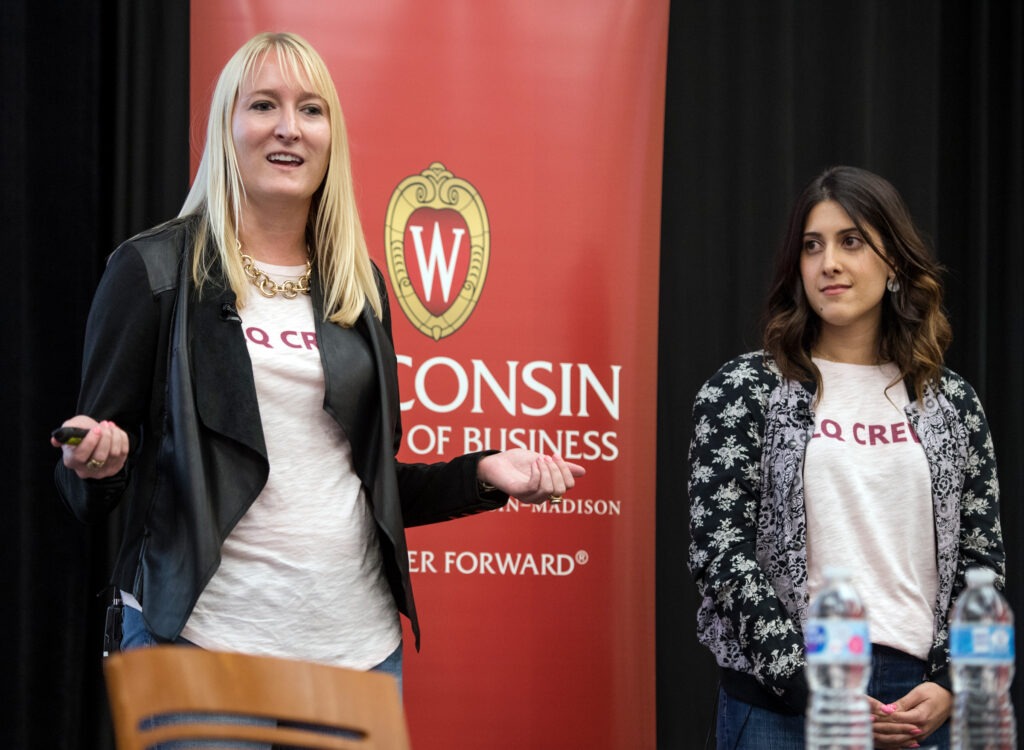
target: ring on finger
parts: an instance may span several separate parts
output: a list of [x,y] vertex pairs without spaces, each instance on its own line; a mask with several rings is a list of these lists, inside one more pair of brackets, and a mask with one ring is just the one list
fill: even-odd
[[86,464],[89,469],[96,470],[100,469],[105,463],[105,461],[98,460],[94,459],[89,459]]
[[551,504],[557,504],[561,502],[563,496],[560,494],[553,494],[549,496],[549,500]]

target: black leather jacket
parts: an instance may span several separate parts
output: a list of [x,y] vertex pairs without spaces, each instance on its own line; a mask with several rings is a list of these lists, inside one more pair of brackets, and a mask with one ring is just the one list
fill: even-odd
[[[221,544],[264,487],[269,469],[250,360],[231,288],[213,279],[198,295],[191,281],[188,259],[197,218],[177,219],[128,240],[113,253],[94,298],[87,325],[78,412],[116,423],[130,435],[132,452],[123,472],[103,480],[82,480],[58,462],[55,479],[64,501],[77,518],[88,523],[102,518],[127,498],[124,534],[110,583],[131,593],[143,604],[145,623],[159,637],[172,640],[180,634],[202,590],[219,566]],[[346,379],[345,350],[352,345],[351,331],[322,321],[323,295],[314,275],[312,292],[318,345],[325,374],[325,410],[342,426],[352,445],[354,463],[377,522],[385,572],[399,610],[409,617],[419,646],[419,629],[410,578],[404,527],[436,522],[500,507],[508,500],[502,493],[479,493],[475,466],[485,452],[435,464],[403,464],[394,460],[401,433],[396,361],[383,280],[377,270],[385,312],[382,323],[367,306],[354,328],[370,351],[376,370],[376,390],[359,399]]]

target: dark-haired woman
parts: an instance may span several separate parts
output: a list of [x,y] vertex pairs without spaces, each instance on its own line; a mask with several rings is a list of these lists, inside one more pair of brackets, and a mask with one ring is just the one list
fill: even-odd
[[827,565],[850,569],[869,614],[873,651],[869,696],[876,748],[948,746],[948,718],[951,710],[947,618],[968,566],[980,565],[1004,574],[995,455],[983,410],[970,384],[942,364],[952,333],[942,309],[938,267],[897,190],[883,178],[861,169],[840,166],[826,171],[807,186],[794,207],[767,306],[763,351],[747,354],[725,364],[700,390],[695,401],[690,483],[691,543],[689,565],[703,599],[698,614],[698,638],[713,652],[720,668],[718,738],[719,748],[802,748],[807,693],[802,627]]

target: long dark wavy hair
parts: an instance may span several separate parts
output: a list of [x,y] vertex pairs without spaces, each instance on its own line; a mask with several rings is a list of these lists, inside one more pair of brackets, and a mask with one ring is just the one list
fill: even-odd
[[[886,292],[882,309],[879,360],[895,362],[908,390],[922,400],[926,385],[939,383],[944,354],[952,339],[951,328],[942,307],[941,268],[915,224],[900,194],[887,180],[864,169],[840,165],[824,171],[803,190],[792,210],[785,239],[776,257],[774,277],[765,312],[764,345],[785,377],[795,380],[814,381],[821,396],[821,375],[811,358],[811,350],[820,332],[821,320],[808,303],[802,281],[800,266],[806,218],[815,205],[825,201],[835,201],[846,211],[865,240],[895,274],[901,288],[895,292]],[[882,244],[876,247],[869,227]]]

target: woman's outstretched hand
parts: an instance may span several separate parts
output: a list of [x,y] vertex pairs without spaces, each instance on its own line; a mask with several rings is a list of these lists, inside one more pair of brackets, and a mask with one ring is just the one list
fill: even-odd
[[525,503],[537,504],[549,500],[560,500],[563,494],[575,485],[575,478],[585,475],[585,470],[582,466],[564,461],[559,455],[548,456],[524,449],[512,449],[484,457],[478,464],[477,473],[478,479]]

